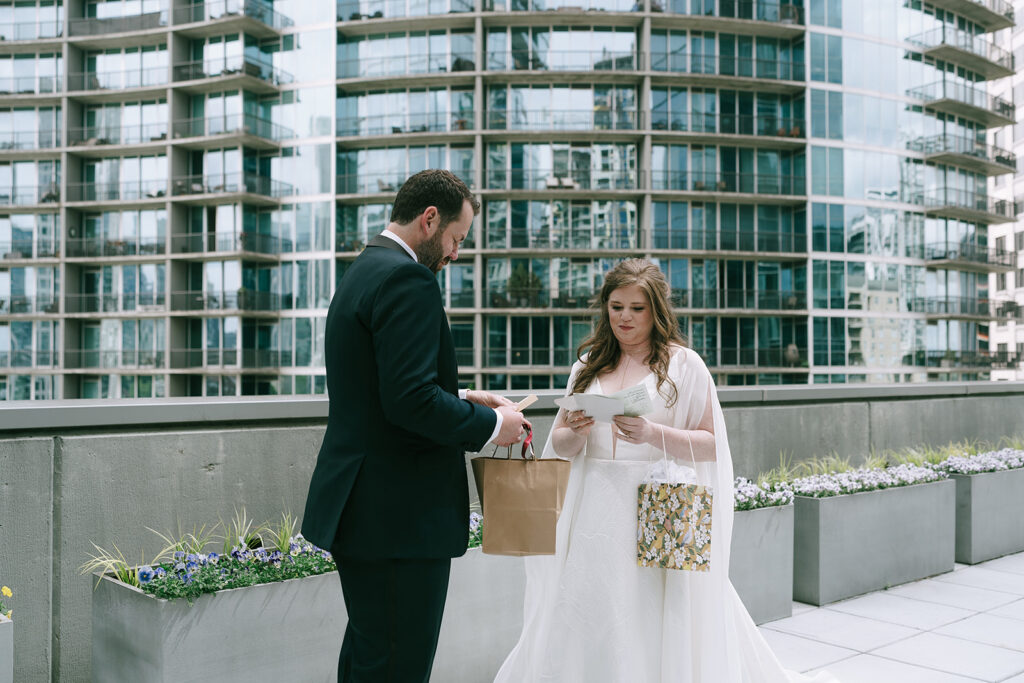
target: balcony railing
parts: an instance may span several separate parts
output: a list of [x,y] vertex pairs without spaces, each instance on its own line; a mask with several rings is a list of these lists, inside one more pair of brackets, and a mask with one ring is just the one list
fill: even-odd
[[805,120],[801,118],[777,116],[760,116],[693,112],[671,113],[655,110],[651,114],[652,122],[650,127],[654,130],[669,130],[673,131],[718,134],[767,136],[802,139],[806,137],[807,131]]
[[294,351],[289,349],[255,349],[245,348],[241,349],[213,348],[204,349],[187,348],[183,349],[171,349],[170,354],[171,368],[189,368],[212,367],[239,367],[239,358],[242,368],[275,368],[283,366],[289,366],[293,364]]
[[213,233],[195,233],[172,235],[171,240],[173,253],[241,252],[252,252],[273,255],[279,255],[282,251],[282,239],[272,235],[250,232],[244,232],[237,234]]
[[640,112],[625,110],[616,111],[595,108],[586,110],[540,110],[518,111],[492,110],[487,113],[487,128],[494,130],[579,130],[586,131],[609,130],[637,130]]
[[163,311],[166,307],[166,298],[164,292],[142,291],[135,294],[135,292],[111,294],[66,294],[64,300],[66,313],[91,313]]
[[243,172],[233,172],[215,176],[192,175],[174,178],[172,182],[172,194],[176,196],[245,193],[258,195],[273,198],[280,198],[294,194],[293,186],[280,181],[255,174]]
[[473,53],[462,55],[453,55],[450,62],[447,56],[433,56],[426,54],[396,54],[385,57],[370,57],[337,60],[337,73],[339,78],[366,78],[452,72],[473,72],[476,68]]
[[202,118],[180,119],[175,121],[173,125],[173,134],[175,138],[240,134],[251,135],[276,142],[294,137],[294,133],[289,129],[262,118],[249,114],[229,114],[221,116]]
[[0,368],[38,368],[42,367],[47,368],[59,366],[59,352],[41,349],[32,350],[28,348],[11,351],[0,351]]
[[596,170],[588,169],[555,171],[549,169],[490,169],[487,173],[487,188],[492,189],[531,190],[636,190],[639,186],[639,172],[634,170]]
[[787,253],[803,253],[807,251],[807,240],[806,233],[753,231],[739,230],[714,230],[710,231],[694,230],[669,231],[656,228],[652,232],[652,249],[673,249],[719,251],[749,251]]
[[976,192],[952,188],[941,188],[923,194],[921,203],[929,210],[937,212],[945,210],[952,211],[960,210],[966,212],[991,217],[996,222],[1004,221],[1009,222],[1014,219],[1014,202],[1010,200],[995,199]]
[[168,126],[166,122],[117,126],[94,126],[69,128],[68,137],[69,144],[83,146],[136,144],[166,140],[167,136]]
[[157,368],[166,367],[166,354],[162,349],[152,350],[125,349],[121,350],[99,349],[80,349],[67,349],[64,354],[66,368],[73,369],[96,368],[120,368],[124,367]]
[[260,311],[280,311],[282,307],[281,295],[272,292],[254,291],[240,289],[228,292],[220,291],[180,291],[171,293],[171,308],[175,311],[233,310]]
[[44,94],[57,93],[60,89],[60,76],[25,76],[23,77],[8,77],[0,78],[0,95],[21,94]]
[[1024,321],[1024,304],[1011,300],[992,301],[994,308],[994,318],[1004,320],[1014,320],[1019,322]]
[[1016,257],[1015,253],[1002,250],[955,242],[945,242],[941,243],[930,243],[921,248],[920,257],[933,261],[950,261],[964,263],[972,263],[1013,269],[1016,265]]
[[74,18],[69,20],[69,35],[74,36],[90,36],[121,33],[132,31],[139,31],[159,28],[168,24],[168,13],[165,7],[158,11],[119,17],[97,18],[93,17],[83,18]]
[[749,173],[724,173],[689,171],[652,171],[652,189],[656,191],[661,190],[720,193],[743,193],[789,195],[806,195],[806,178],[802,176],[791,176]]
[[948,134],[941,134],[936,136],[917,138],[907,143],[909,149],[929,155],[938,155],[945,154],[966,156],[987,163],[1002,166],[1009,170],[1015,171],[1017,167],[1015,154],[1002,148],[987,144],[971,137]]
[[46,237],[41,236],[35,240],[31,239],[24,239],[0,242],[0,259],[39,258],[51,258],[58,255],[58,244],[54,241],[48,241]]
[[742,19],[800,25],[804,23],[804,8],[788,3],[773,2],[769,0],[725,0],[717,3],[712,0],[651,0],[651,10],[655,12],[661,11],[677,14],[687,14],[728,19]]
[[205,2],[198,2],[187,6],[176,8],[174,12],[174,21],[175,25],[216,20],[238,15],[248,17],[277,30],[281,30],[291,26],[295,23],[289,18],[275,11],[270,4],[257,0],[214,0]]
[[59,306],[56,296],[52,294],[24,295],[13,295],[0,297],[0,315],[36,314],[43,313],[53,314],[58,312]]
[[61,146],[59,130],[40,130],[38,131],[7,131],[0,134],[0,151],[11,150],[51,149]]
[[934,368],[955,368],[959,367],[978,368],[1005,368],[1013,365],[1020,361],[1020,356],[1015,352],[1011,351],[1005,352],[987,351],[919,350],[911,354],[904,355],[903,361],[905,365]]
[[439,3],[435,0],[429,4],[420,0],[343,0],[336,5],[337,17],[338,21],[356,21],[368,19],[394,18],[424,16],[433,14],[474,12],[474,4],[472,0],[455,0]]
[[526,366],[530,365],[539,366],[570,366],[575,359],[572,355],[574,349],[563,347],[525,347],[493,348],[487,350],[488,366]]
[[66,243],[67,256],[72,257],[106,257],[129,256],[163,254],[166,250],[166,245],[163,237],[139,238],[124,237],[115,239],[99,238],[67,238]]
[[975,34],[944,24],[944,25],[909,38],[908,42],[927,49],[947,46],[970,53],[995,64],[1010,72],[1014,71],[1014,62],[1012,53],[996,45],[987,37],[983,34]]
[[908,90],[907,96],[923,100],[927,105],[944,100],[950,100],[975,109],[981,110],[1012,121],[1015,117],[1015,107],[1013,103],[999,97],[990,95],[984,90],[963,83],[946,80],[942,80],[921,87]]
[[791,344],[784,348],[739,348],[733,347],[711,348],[694,348],[709,367],[730,367],[734,366],[747,367],[784,368],[806,368],[808,364],[808,350],[795,344]]
[[7,41],[20,41],[53,39],[61,37],[63,30],[63,20],[57,20],[29,22],[0,23],[0,40]]
[[968,316],[991,317],[993,311],[990,300],[974,297],[915,297],[908,302],[910,310],[914,312],[934,315],[953,316]]
[[742,289],[671,289],[671,302],[674,307],[697,309],[731,309],[780,310],[807,310],[807,292],[799,291],[781,291]]
[[68,184],[68,201],[91,201],[95,202],[120,201],[130,201],[146,199],[157,199],[165,196],[167,191],[167,179],[140,180],[113,182],[77,182]]
[[60,191],[58,185],[54,184],[40,186],[0,187],[0,205],[28,205],[60,202]]
[[233,76],[242,75],[259,79],[273,85],[279,85],[291,83],[293,79],[292,75],[265,62],[257,60],[247,56],[237,55],[223,59],[190,61],[186,62],[176,63],[173,68],[173,80],[177,82],[206,79],[225,76]]
[[386,135],[411,133],[461,131],[472,130],[474,126],[474,113],[470,111],[450,112],[386,114],[366,116],[340,117],[336,119],[336,128],[338,136],[373,135]]
[[106,72],[92,72],[72,73],[68,75],[68,91],[118,90],[132,88],[161,86],[168,83],[168,70],[166,66],[153,67]]
[[643,10],[643,3],[631,0],[484,0],[484,11],[511,12],[554,12],[574,10],[579,11],[633,12]]
[[[404,173],[381,174],[377,173],[347,174],[338,175],[336,181],[336,190],[338,194],[357,194],[390,193],[396,192],[413,172]],[[471,188],[475,186],[473,169],[451,169],[451,171]]]
[[567,51],[551,50],[545,51],[512,49],[508,51],[492,52],[487,53],[487,71],[595,71],[634,72],[642,68],[643,54],[636,51],[581,50]]
[[702,53],[660,52],[651,52],[651,70],[678,73],[701,74],[713,76],[744,77],[775,80],[798,81],[805,81],[805,63],[788,60],[761,59],[752,57],[727,57],[709,56]]

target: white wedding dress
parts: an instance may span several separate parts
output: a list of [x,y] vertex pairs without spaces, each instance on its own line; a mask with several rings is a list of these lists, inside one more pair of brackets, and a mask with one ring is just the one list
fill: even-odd
[[[784,671],[745,609],[727,577],[733,517],[733,473],[724,420],[711,377],[697,353],[683,348],[672,357],[668,375],[678,389],[678,400],[671,408],[657,391],[654,373],[644,379],[655,409],[645,417],[653,422],[692,430],[700,423],[710,392],[714,416],[717,462],[696,463],[696,480],[713,488],[711,571],[697,572],[638,567],[637,562],[637,488],[652,460],[661,457],[661,449],[618,441],[613,460],[611,425],[598,422],[593,427],[584,450],[573,462],[565,501],[557,528],[556,555],[527,557],[523,632],[498,673],[494,683],[789,683],[793,681],[835,681],[827,674],[812,678]],[[595,379],[587,393],[606,393]],[[542,457],[555,457],[549,437]],[[675,458],[681,465],[692,465],[688,456]],[[581,366],[574,365],[569,386]]]

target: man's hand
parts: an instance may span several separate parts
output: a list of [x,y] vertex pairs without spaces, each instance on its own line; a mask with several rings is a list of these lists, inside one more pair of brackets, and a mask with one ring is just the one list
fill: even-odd
[[519,412],[515,409],[514,405],[503,405],[495,408],[502,415],[502,425],[497,435],[493,441],[497,446],[506,447],[519,442],[526,428],[532,428],[531,423]]
[[471,390],[467,392],[466,400],[479,405],[496,409],[505,406],[512,406],[516,405],[513,401],[503,396],[485,391]]

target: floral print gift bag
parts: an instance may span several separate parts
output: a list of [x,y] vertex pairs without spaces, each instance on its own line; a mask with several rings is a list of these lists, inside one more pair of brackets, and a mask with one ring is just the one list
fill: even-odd
[[710,571],[713,492],[711,488],[696,483],[696,467],[692,447],[687,434],[694,469],[682,466],[668,459],[662,428],[663,459],[652,464],[638,488],[637,562],[639,566],[694,571]]

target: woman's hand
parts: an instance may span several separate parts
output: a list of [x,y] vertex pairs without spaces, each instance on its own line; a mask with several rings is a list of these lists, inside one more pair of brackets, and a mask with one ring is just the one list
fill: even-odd
[[617,437],[629,443],[642,444],[647,443],[661,445],[661,427],[652,423],[643,417],[630,417],[622,415],[613,416],[613,422],[617,429]]
[[588,437],[592,427],[595,422],[593,418],[588,416],[582,411],[569,411],[565,417],[566,425],[571,429],[573,434],[586,438]]

